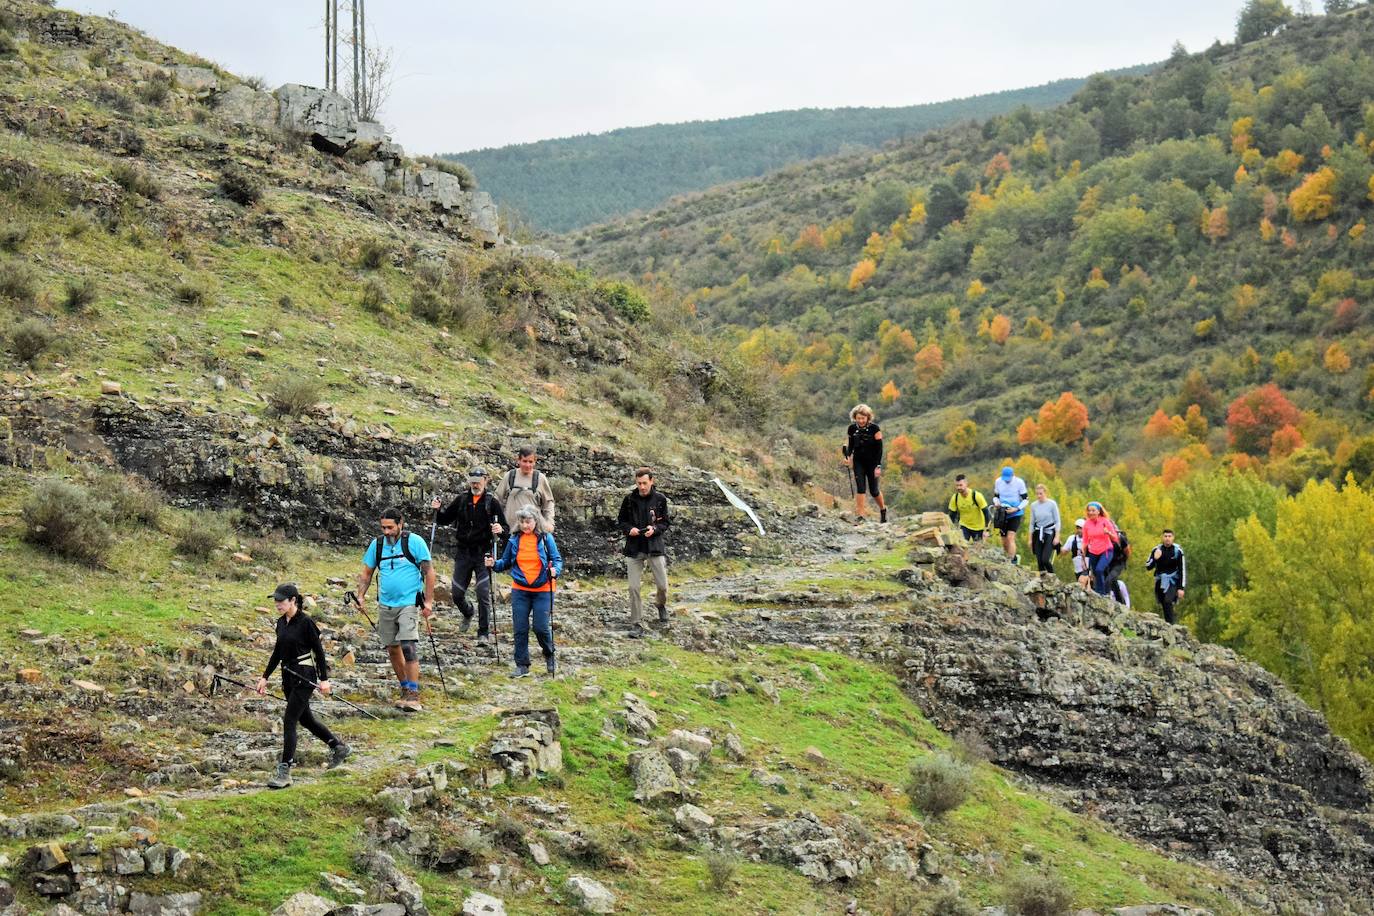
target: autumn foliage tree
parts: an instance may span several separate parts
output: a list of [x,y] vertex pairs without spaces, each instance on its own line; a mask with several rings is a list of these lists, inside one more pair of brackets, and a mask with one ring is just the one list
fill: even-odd
[[1301,413],[1274,384],[1270,383],[1251,390],[1237,397],[1228,407],[1227,424],[1230,446],[1236,450],[1254,455],[1269,453],[1274,434],[1284,426],[1295,426],[1301,420]]
[[1048,401],[1039,409],[1038,420],[1027,417],[1017,429],[1018,442],[1023,445],[1037,442],[1068,445],[1081,439],[1089,425],[1087,407],[1070,392],[1064,392],[1055,401]]
[[999,345],[1005,344],[1011,333],[1011,323],[1009,317],[998,313],[991,321],[989,327],[989,333],[992,340]]
[[879,395],[881,403],[888,405],[894,403],[900,396],[900,392],[894,382],[890,380],[882,387]]
[[887,454],[889,462],[894,462],[909,471],[915,464],[918,445],[907,434],[902,434],[895,437],[888,443]]
[[1328,218],[1334,209],[1337,178],[1336,173],[1328,166],[1306,176],[1302,183],[1290,193],[1288,200],[1290,210],[1295,218],[1300,221],[1314,221]]
[[877,265],[873,260],[865,258],[859,261],[852,270],[848,282],[849,291],[855,291],[863,287],[875,274]]
[[951,427],[945,438],[946,443],[950,448],[952,453],[959,456],[971,453],[977,445],[979,431],[976,423],[970,419],[965,419]]
[[922,347],[915,355],[915,373],[918,382],[923,385],[928,385],[937,380],[944,373],[944,356],[942,348],[938,344],[930,343]]

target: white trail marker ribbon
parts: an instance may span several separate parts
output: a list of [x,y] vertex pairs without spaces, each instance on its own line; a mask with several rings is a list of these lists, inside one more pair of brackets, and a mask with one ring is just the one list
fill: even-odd
[[732,491],[718,478],[713,478],[713,482],[717,485],[727,499],[732,505],[746,513],[756,526],[761,537],[766,535],[764,527],[753,509]]

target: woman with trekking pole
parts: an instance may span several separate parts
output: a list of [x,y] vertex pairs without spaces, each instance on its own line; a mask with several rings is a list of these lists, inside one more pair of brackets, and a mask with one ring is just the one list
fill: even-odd
[[529,637],[531,622],[543,654],[548,675],[556,674],[555,650],[551,629],[554,583],[563,570],[563,560],[552,535],[538,529],[538,511],[526,505],[516,513],[516,530],[512,532],[501,558],[485,557],[485,564],[497,572],[510,570],[512,576],[511,601],[515,669],[511,677],[520,678],[527,676],[530,670]]
[[256,686],[258,695],[265,695],[270,675],[280,664],[286,704],[283,719],[283,748],[276,772],[266,783],[269,788],[278,789],[290,786],[297,741],[297,724],[302,725],[331,748],[327,768],[337,767],[349,756],[351,749],[314,717],[309,703],[317,687],[325,697],[331,693],[327,663],[318,626],[303,610],[303,597],[296,586],[288,583],[279,585],[271,596],[280,615],[275,624],[276,641],[272,655]]

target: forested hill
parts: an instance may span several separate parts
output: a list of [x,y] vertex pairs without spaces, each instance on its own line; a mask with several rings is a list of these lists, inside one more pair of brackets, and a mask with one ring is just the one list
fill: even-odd
[[448,154],[472,168],[503,209],[513,208],[539,229],[562,232],[660,204],[675,195],[762,174],[795,162],[866,148],[965,120],[986,118],[1022,107],[1042,109],[1063,103],[1084,85],[1085,79],[1057,80],[1043,85],[927,104],[893,108],[800,109],[726,119],[625,128],[609,132]]
[[[1040,114],[1022,111],[931,133],[875,154],[826,159],[680,200],[647,215],[577,233],[565,245],[584,265],[675,289],[720,337],[719,352],[771,378],[782,417],[810,431],[836,458],[849,407],[861,400],[874,404],[888,442],[882,487],[898,514],[945,505],[954,472],[965,471],[989,494],[995,469],[1010,462],[1029,484],[1045,482],[1070,521],[1090,499],[1102,500],[1138,543],[1126,577],[1138,602],[1149,606],[1153,586],[1141,556],[1164,526],[1175,528],[1189,552],[1185,620],[1199,636],[1235,647],[1292,683],[1368,754],[1374,747],[1374,627],[1364,612],[1374,581],[1367,545],[1374,532],[1374,246],[1366,226],[1374,213],[1374,8],[1297,18],[1276,0],[1249,0],[1240,19],[1245,42],[1191,55],[1182,50],[1148,77],[1092,78],[1069,104]],[[838,468],[819,464],[817,478],[849,495]]]
[[[1370,267],[1371,159],[1374,123],[1374,10],[1366,6],[1343,15],[1297,18],[1274,37],[1174,57],[1150,76],[1092,77],[1070,103],[1040,114],[1023,109],[976,124],[963,123],[876,153],[821,160],[675,202],[649,214],[573,235],[566,246],[582,263],[684,291],[700,315],[732,336],[738,352],[789,384],[798,424],[832,429],[856,399],[873,400],[887,425],[915,437],[921,467],[937,473],[1027,449],[1080,477],[1118,468],[1157,471],[1164,462],[1267,463],[1290,485],[1343,470],[1374,471],[1350,463],[1369,428],[1374,272]],[[1255,405],[1227,408],[1237,397],[1272,382]],[[1234,423],[1263,417],[1257,436]]]

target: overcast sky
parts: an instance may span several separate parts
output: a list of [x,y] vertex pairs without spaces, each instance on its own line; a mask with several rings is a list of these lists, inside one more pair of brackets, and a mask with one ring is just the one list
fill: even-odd
[[[803,107],[908,105],[1019,87],[1165,58],[1176,39],[1193,51],[1232,37],[1239,0],[1158,0],[1126,3],[1115,0],[994,0],[939,4],[924,0],[870,0],[842,3],[807,0],[700,0],[662,4],[648,0],[487,0],[374,0],[366,6],[373,43],[394,48],[397,77],[382,119],[411,153],[450,152],[648,124],[717,118]],[[285,82],[323,83],[323,3],[318,0],[230,0],[217,4],[179,0],[107,0],[93,3],[59,0],[59,4],[90,13],[111,14],[167,43],[208,58],[241,75],[260,75],[273,87]]]

